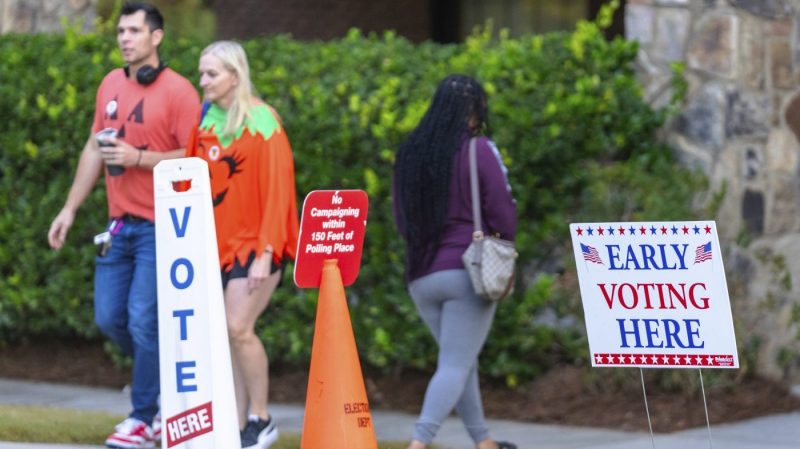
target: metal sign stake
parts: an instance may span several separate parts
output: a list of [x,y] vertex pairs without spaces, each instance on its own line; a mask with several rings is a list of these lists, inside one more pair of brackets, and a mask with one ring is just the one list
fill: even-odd
[[649,429],[651,438],[651,442],[653,449],[655,449],[654,436],[649,408],[647,399],[645,383],[644,384],[643,370],[644,369],[640,368],[640,375],[642,387],[643,389],[644,401]]
[[701,388],[704,406],[706,420],[708,433],[709,449],[713,449],[712,444],[712,438],[711,433],[709,416],[706,399],[706,394],[705,394],[703,378],[701,369],[698,369],[699,376],[700,378]]

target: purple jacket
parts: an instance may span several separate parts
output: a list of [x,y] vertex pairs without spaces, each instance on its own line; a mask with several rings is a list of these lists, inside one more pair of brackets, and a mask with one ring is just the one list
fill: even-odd
[[[474,229],[470,188],[469,153],[469,138],[465,135],[460,148],[454,155],[448,211],[440,244],[429,268],[423,272],[415,275],[410,280],[438,271],[450,269],[465,269],[461,257],[471,242]],[[476,155],[478,170],[482,225],[485,234],[492,235],[499,234],[501,238],[514,241],[517,223],[515,202],[511,195],[511,189],[507,179],[507,171],[493,142],[484,136],[476,137]]]

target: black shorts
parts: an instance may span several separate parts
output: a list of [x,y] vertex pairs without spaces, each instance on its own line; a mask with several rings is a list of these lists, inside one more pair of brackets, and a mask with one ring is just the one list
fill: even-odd
[[[233,266],[229,265],[222,268],[221,275],[223,290],[226,288],[227,284],[231,279],[240,278],[247,278],[250,266],[251,266],[255,259],[255,252],[251,251],[245,264],[241,265],[235,256]],[[271,266],[270,275],[282,269],[283,263],[276,263],[273,259]]]

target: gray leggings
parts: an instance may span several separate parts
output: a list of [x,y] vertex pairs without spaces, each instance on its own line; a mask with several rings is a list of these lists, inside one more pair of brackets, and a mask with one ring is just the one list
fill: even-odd
[[475,293],[466,270],[455,269],[435,272],[415,280],[409,284],[409,291],[422,319],[431,331],[439,347],[437,368],[427,387],[421,413],[416,423],[413,439],[430,444],[443,422],[455,407],[472,440],[477,443],[489,437],[489,430],[484,417],[478,378],[478,356],[489,332],[493,320],[496,304],[478,297]]

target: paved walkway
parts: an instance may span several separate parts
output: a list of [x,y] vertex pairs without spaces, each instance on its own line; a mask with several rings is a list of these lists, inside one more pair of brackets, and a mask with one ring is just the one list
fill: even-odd
[[[495,420],[490,421],[493,437],[517,443],[520,449],[697,449],[705,448],[742,449],[800,449],[800,412],[759,418],[732,424],[712,426],[710,442],[706,427],[670,434],[658,434],[651,440],[650,434]],[[106,412],[127,416],[129,400],[124,392],[114,390],[0,379],[0,404],[12,404],[33,405]],[[408,440],[415,419],[412,415],[373,409],[372,416],[378,440]],[[435,442],[442,448],[457,449],[470,449],[474,448],[458,420],[452,417],[444,424]],[[298,405],[270,404],[271,413],[282,431],[301,433],[304,407]],[[96,449],[102,446],[89,446],[0,442],[0,449]]]

